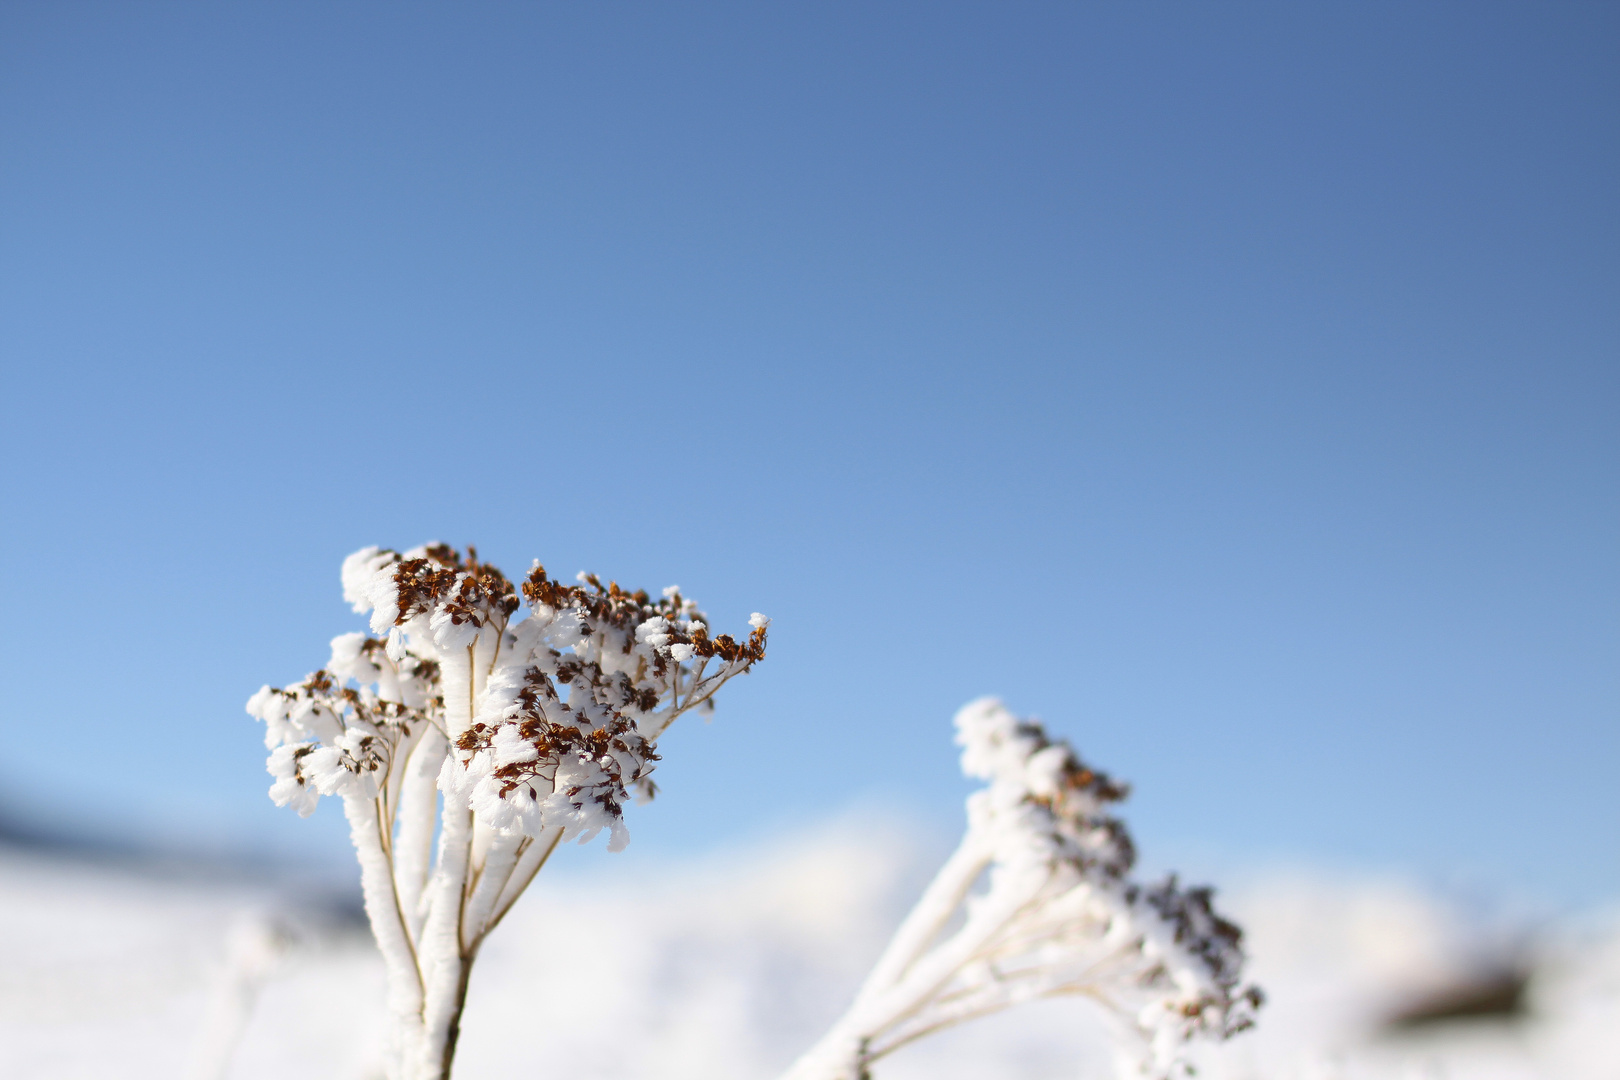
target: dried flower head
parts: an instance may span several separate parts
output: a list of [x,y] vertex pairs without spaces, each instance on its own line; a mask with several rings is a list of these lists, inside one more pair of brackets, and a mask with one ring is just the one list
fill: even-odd
[[248,712],[265,722],[273,800],[308,815],[323,795],[342,798],[361,865],[368,914],[388,966],[395,1041],[389,1076],[414,1080],[448,1075],[468,973],[479,946],[561,841],[609,832],[612,851],[628,842],[622,815],[632,795],[651,798],[657,739],[682,712],[710,708],[718,688],[765,657],[768,620],[755,614],[747,637],[711,636],[707,618],[673,587],[657,599],[584,574],[576,586],[553,582],[537,562],[518,588],[499,569],[441,543],[402,552],[371,547],[349,556],[341,567],[344,595],[358,613],[369,613],[371,633],[337,637],[327,667],[286,688],[263,687],[248,702]]
[[[554,583],[537,562],[518,591],[499,569],[441,543],[403,553],[369,547],[344,560],[344,593],[358,612],[370,612],[373,639],[355,633],[336,638],[328,667],[285,689],[265,687],[249,701],[249,712],[266,722],[275,800],[309,814],[320,795],[372,794],[396,755],[426,724],[441,728],[453,745],[441,782],[467,801],[494,830],[535,835],[554,825],[586,839],[607,828],[617,850],[627,841],[622,812],[633,793],[651,797],[656,739],[680,713],[694,707],[710,708],[718,686],[764,658],[768,620],[758,615],[747,638],[710,637],[706,617],[674,588],[657,600],[582,573],[580,586]],[[468,681],[457,680],[457,700],[476,689],[476,699],[458,717],[447,714],[440,672],[468,649],[490,654]],[[513,620],[525,600],[531,606],[527,618]]]
[[1123,1072],[1164,1078],[1184,1069],[1182,1050],[1196,1035],[1225,1038],[1251,1025],[1262,994],[1241,984],[1242,954],[1240,929],[1214,912],[1209,888],[1181,888],[1174,877],[1148,888],[1130,879],[1136,851],[1123,822],[1109,812],[1128,789],[1083,761],[1064,741],[1051,739],[1038,722],[1016,718],[994,699],[981,699],[961,709],[955,718],[964,773],[987,783],[967,799],[968,828],[962,842],[907,918],[843,1018],[787,1075],[793,1080],[858,1080],[876,1059],[936,1030],[1035,998],[1078,995],[1100,1004],[1121,1030]]

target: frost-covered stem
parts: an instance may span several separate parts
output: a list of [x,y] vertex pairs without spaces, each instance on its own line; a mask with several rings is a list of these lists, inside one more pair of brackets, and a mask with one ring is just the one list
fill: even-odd
[[868,1061],[865,1041],[859,1036],[857,1028],[846,1015],[809,1050],[794,1062],[780,1080],[864,1080]]
[[397,826],[403,790],[407,776],[406,763],[419,745],[427,731],[424,725],[412,733],[405,734],[390,753],[384,781],[379,791],[378,796],[385,836],[388,841],[388,849],[392,852],[394,831]]
[[487,925],[483,931],[486,935],[494,929],[545,864],[560,842],[563,830],[559,827],[544,829],[540,838],[533,840],[522,852],[494,906]]
[[[849,1009],[814,1047],[792,1065],[782,1080],[859,1080],[869,1063],[912,1040],[905,1037],[882,1044],[881,1037],[928,1006],[957,973],[1022,910],[1039,887],[1033,880],[1002,882],[969,915],[967,922],[951,937],[928,948],[985,865],[971,832],[903,924],[899,935]],[[946,1023],[969,1018],[966,1013]]]
[[[423,980],[422,1032],[412,1080],[439,1080],[447,1076],[464,995],[469,958],[463,955],[461,940],[471,862],[474,815],[470,809],[447,796],[443,804],[437,865],[428,887],[428,910],[422,931],[420,951]],[[475,664],[472,646],[461,660],[444,664],[444,692],[447,733],[452,741],[471,726]]]
[[422,899],[431,867],[432,845],[437,813],[438,793],[437,780],[447,747],[445,737],[431,725],[422,735],[405,765],[396,817],[398,832],[394,847],[394,873],[402,914],[411,939],[420,939],[423,920]]
[[492,845],[499,839],[499,834],[483,819],[475,813],[469,859],[469,875],[465,887],[469,897],[482,879],[484,866]]
[[438,865],[429,887],[429,910],[423,929],[420,951],[424,981],[424,998],[422,1008],[422,1036],[413,1080],[436,1080],[447,1075],[448,1061],[446,1054],[458,1025],[467,961],[461,949],[461,926],[466,897],[465,890],[469,865],[473,814],[465,808],[447,804],[444,809]]
[[1041,882],[1029,880],[1021,882],[1026,888],[994,888],[971,913],[960,930],[918,959],[895,985],[876,995],[867,1003],[869,1034],[875,1040],[879,1034],[922,1007],[1030,902]]
[[991,850],[970,832],[941,868],[899,928],[859,991],[853,1008],[857,1009],[893,985],[939,937],[980,875],[991,860]]
[[423,997],[423,989],[415,952],[398,904],[390,862],[382,841],[382,828],[376,800],[349,794],[343,800],[360,866],[365,910],[384,961],[388,984],[388,1005],[395,1024],[393,1055],[404,1056],[420,1038]]
[[1010,1004],[1006,1002],[997,1002],[986,1006],[949,1015],[926,1026],[914,1029],[887,1043],[877,1052],[862,1049],[860,1060],[863,1066],[920,1039],[949,1027],[1004,1010]]
[[861,1076],[870,1059],[868,1049],[870,1042],[887,1024],[878,1019],[878,1004],[935,943],[990,860],[991,852],[971,830],[928,886],[861,987],[852,1006],[816,1045],[793,1065],[783,1080],[853,1080]]
[[650,740],[660,737],[682,713],[711,699],[726,682],[736,675],[747,670],[746,666],[723,667],[706,680],[702,677],[709,661],[705,658],[691,675],[686,687],[687,696],[683,701],[679,694],[679,669],[674,673],[672,685],[675,689],[671,696],[670,705],[663,710],[644,719],[641,723],[642,731]]
[[486,925],[494,910],[496,902],[504,890],[527,840],[520,835],[496,836],[490,844],[478,874],[478,879],[469,896],[462,921],[461,938],[463,952],[470,954],[475,952],[486,931]]

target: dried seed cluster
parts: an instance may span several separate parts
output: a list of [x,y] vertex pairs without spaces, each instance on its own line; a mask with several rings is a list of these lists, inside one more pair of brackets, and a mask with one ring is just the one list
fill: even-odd
[[1110,811],[1129,793],[1127,787],[1085,763],[1066,742],[1049,737],[1041,723],[1015,717],[998,701],[983,698],[960,709],[955,720],[964,773],[986,783],[967,800],[968,828],[959,846],[911,912],[844,1017],[788,1071],[783,1080],[862,1080],[873,1062],[932,1031],[1041,997],[1080,996],[1103,1005],[1127,1036],[1125,1073],[1161,1078],[1189,1072],[1183,1053],[1194,1036],[1225,1037],[1249,1027],[1262,998],[1257,988],[1241,986],[1241,931],[1214,911],[1210,889],[1181,887],[1175,878],[1148,887],[1131,880],[1137,852],[1124,823]]
[[1178,1069],[1182,1047],[1197,1034],[1224,1038],[1250,1027],[1263,996],[1257,987],[1240,985],[1244,957],[1239,926],[1215,913],[1211,888],[1181,886],[1174,875],[1153,886],[1131,880],[1137,852],[1124,822],[1107,811],[1127,796],[1129,787],[1088,766],[1066,742],[1050,738],[1038,721],[1016,718],[998,702],[987,698],[964,707],[956,718],[964,772],[989,782],[969,799],[970,837],[976,833],[990,854],[990,889],[1020,898],[1015,914],[986,943],[982,974],[994,981],[1025,982],[1042,994],[1080,993],[1111,1004],[1139,1030],[1147,1046],[1148,1072],[1166,1075]]
[[442,727],[444,707],[437,662],[407,655],[396,663],[385,656],[385,641],[359,634],[345,634],[334,640],[328,666],[285,688],[262,687],[248,702],[248,711],[266,723],[266,744],[272,751],[266,767],[275,779],[269,793],[278,805],[292,805],[304,817],[313,812],[321,795],[376,797],[395,762],[431,723]]
[[[373,637],[346,635],[335,640],[329,667],[286,689],[265,687],[248,705],[267,725],[274,798],[309,813],[320,795],[387,793],[381,780],[426,724],[447,736],[453,766],[442,771],[441,787],[465,801],[492,828],[536,835],[553,825],[586,839],[607,828],[615,848],[627,841],[622,812],[632,793],[650,799],[657,738],[682,711],[710,707],[718,686],[765,658],[768,620],[755,614],[747,637],[711,636],[706,617],[673,586],[657,599],[583,573],[575,585],[553,581],[537,561],[518,590],[498,567],[437,543],[404,553],[368,547],[344,562],[345,595],[359,611],[370,611]],[[445,671],[456,672],[455,686],[445,686]]]

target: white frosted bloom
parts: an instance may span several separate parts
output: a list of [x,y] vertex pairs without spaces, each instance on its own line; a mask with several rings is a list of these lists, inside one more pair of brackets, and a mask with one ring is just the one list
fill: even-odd
[[1124,786],[1084,764],[1066,743],[1051,739],[1039,723],[1014,717],[1000,702],[986,697],[966,705],[955,718],[963,772],[987,783],[967,799],[968,828],[962,842],[913,910],[843,1018],[787,1073],[789,1080],[861,1080],[871,1062],[933,1030],[1039,997],[1080,997],[1103,1003],[1120,1026],[1128,1074],[1164,1078],[1179,1071],[1183,1046],[1196,1035],[1224,1037],[1251,1025],[1259,991],[1239,985],[1243,959],[1238,928],[1213,912],[1210,890],[1180,887],[1174,878],[1147,887],[1129,878],[1136,853],[1123,824],[1108,811],[1127,794]]
[[352,632],[333,639],[328,667],[284,688],[263,687],[248,700],[247,711],[264,723],[273,801],[308,815],[323,795],[341,798],[360,862],[367,911],[388,971],[395,1049],[387,1070],[391,1080],[437,1080],[446,1067],[470,956],[562,840],[608,834],[611,851],[626,845],[625,805],[652,797],[657,738],[683,711],[710,706],[717,688],[764,657],[765,623],[755,621],[747,638],[710,637],[694,603],[670,588],[659,602],[582,573],[579,587],[552,582],[536,561],[520,590],[475,554],[436,544],[399,552],[369,546],[343,560],[343,595],[359,614],[369,613],[371,636]]
[[299,767],[300,759],[314,748],[310,743],[285,745],[275,748],[267,761],[267,771],[275,778],[270,790],[271,799],[279,806],[292,806],[302,817],[307,817],[315,811],[319,796],[313,785],[302,775]]
[[338,680],[363,685],[374,684],[384,679],[386,669],[379,665],[371,654],[374,650],[367,650],[367,643],[372,640],[362,633],[355,632],[336,636],[331,643],[331,655],[327,668]]

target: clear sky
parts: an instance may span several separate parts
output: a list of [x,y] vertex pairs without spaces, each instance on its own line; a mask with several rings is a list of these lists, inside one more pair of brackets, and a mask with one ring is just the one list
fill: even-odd
[[264,751],[243,700],[324,663],[328,638],[361,625],[341,602],[336,568],[358,546],[471,541],[506,569],[596,570],[632,586],[683,585],[725,630],[759,609],[775,618],[768,661],[725,693],[716,719],[667,737],[660,803],[633,813],[631,850],[677,853],[858,808],[952,825],[961,806],[948,718],[965,699],[992,692],[1068,734],[1091,759],[1136,783],[1129,813],[1147,849],[1201,862],[1295,860],[1404,872],[1578,904],[1620,893],[1620,6],[1437,4],[8,4],[0,9],[0,513],[6,586],[0,623],[0,803],[81,830],[285,851],[343,844],[336,813],[303,824],[265,799]]

